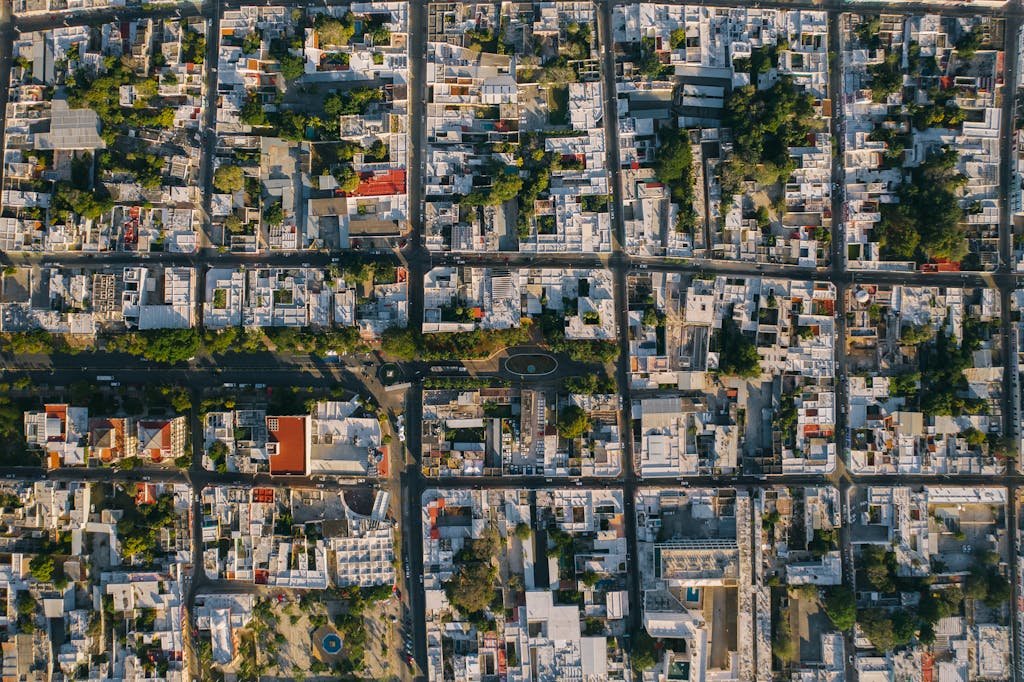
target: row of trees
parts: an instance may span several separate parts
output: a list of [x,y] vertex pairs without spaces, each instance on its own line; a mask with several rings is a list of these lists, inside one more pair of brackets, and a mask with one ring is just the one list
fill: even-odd
[[612,394],[617,392],[615,381],[607,376],[599,376],[595,374],[586,374],[581,376],[574,376],[566,378],[563,385],[566,392],[584,395],[607,394]]
[[401,360],[440,360],[456,358],[465,359],[479,359],[488,357],[505,348],[526,344],[530,339],[529,323],[519,327],[499,330],[475,330],[467,332],[424,334],[412,329],[394,328],[385,331],[382,340],[382,348],[385,353]]
[[307,328],[281,327],[252,328],[229,327],[221,330],[210,330],[203,333],[196,329],[168,329],[123,333],[105,337],[107,350],[126,353],[152,361],[167,364],[177,364],[191,359],[204,352],[213,355],[263,352],[272,348],[278,352],[323,355],[330,353],[345,354],[365,351],[368,347],[354,326],[327,330]]

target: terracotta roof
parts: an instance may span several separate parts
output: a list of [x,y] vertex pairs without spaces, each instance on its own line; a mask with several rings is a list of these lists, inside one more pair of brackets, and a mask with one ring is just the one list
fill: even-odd
[[157,498],[156,491],[156,487],[154,484],[140,483],[137,486],[135,501],[136,505],[138,506],[155,503]]
[[289,474],[302,475],[306,473],[306,421],[304,416],[287,416],[271,417],[266,418],[268,432],[271,442],[277,443],[277,454],[270,456],[270,473],[275,474]]
[[376,173],[363,176],[359,185],[356,190],[352,192],[352,196],[389,196],[405,193],[406,173],[404,169],[394,169],[381,173]]

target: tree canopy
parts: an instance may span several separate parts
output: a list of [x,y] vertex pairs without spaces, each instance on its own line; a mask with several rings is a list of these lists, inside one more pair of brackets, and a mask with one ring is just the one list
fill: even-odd
[[467,615],[485,611],[489,606],[495,594],[498,571],[494,559],[498,551],[501,538],[496,530],[491,526],[478,539],[468,541],[456,557],[456,571],[451,581],[444,586],[450,604],[461,613]]
[[157,362],[173,364],[185,361],[196,355],[201,346],[201,338],[197,329],[159,329],[114,335],[107,339],[108,350],[125,352]]
[[742,86],[731,91],[725,102],[723,125],[732,130],[734,142],[733,156],[723,165],[721,178],[723,203],[739,192],[743,180],[752,179],[763,184],[785,181],[796,167],[789,155],[788,147],[805,145],[813,118],[813,97],[807,93],[801,93],[789,76],[780,77],[769,89],[759,90],[753,85]]
[[315,29],[320,39],[321,46],[347,46],[355,33],[355,18],[351,12],[347,12],[340,20],[325,14],[318,14],[314,24]]
[[719,338],[719,371],[725,376],[737,376],[743,378],[752,378],[760,375],[761,371],[759,357],[755,346],[742,332],[734,320],[727,315],[723,320]]
[[335,176],[340,190],[347,193],[354,192],[359,186],[361,180],[359,174],[350,166],[346,165],[341,168]]
[[233,194],[243,189],[245,182],[245,177],[242,168],[232,165],[225,164],[218,167],[214,173],[213,184],[214,188],[219,192],[227,194]]
[[906,611],[898,611],[892,614],[881,608],[871,608],[860,612],[858,622],[864,633],[876,649],[882,652],[886,652],[909,643],[915,634],[915,620]]
[[54,576],[55,568],[55,562],[52,556],[40,554],[32,558],[29,567],[32,577],[39,582],[50,582]]
[[845,631],[851,629],[856,621],[856,599],[852,589],[846,585],[836,585],[826,589],[822,603],[823,609],[837,629]]
[[491,175],[492,182],[490,187],[472,191],[459,202],[466,206],[500,205],[518,196],[523,187],[523,180],[515,169],[503,168],[494,168]]
[[689,232],[693,230],[696,224],[697,216],[694,207],[695,197],[692,149],[687,131],[674,129],[663,135],[655,163],[655,172],[658,180],[669,188],[672,199],[679,207],[676,225],[677,230]]
[[360,86],[344,91],[331,93],[324,101],[323,110],[326,116],[334,118],[344,115],[358,115],[365,114],[373,103],[383,100],[383,91],[378,88],[373,88],[365,86]]
[[956,193],[966,180],[956,169],[957,153],[950,148],[933,152],[922,164],[912,170],[910,180],[899,187],[899,203],[882,205],[882,219],[877,228],[877,237],[883,256],[888,259],[907,260],[915,259],[922,262],[927,259],[962,260],[968,250],[961,223],[964,217]]
[[570,440],[580,437],[590,431],[592,425],[590,417],[585,410],[576,405],[570,405],[561,409],[558,417],[557,428],[559,436],[565,439]]

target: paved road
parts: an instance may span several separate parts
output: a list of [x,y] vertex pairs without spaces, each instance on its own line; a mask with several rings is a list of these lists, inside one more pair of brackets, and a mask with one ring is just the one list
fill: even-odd
[[[612,18],[612,4],[604,3],[598,7],[598,41],[602,54],[603,100],[608,166],[613,196],[613,216],[614,235],[612,256],[616,318],[619,346],[619,356],[616,365],[616,378],[622,402],[621,433],[626,434],[622,484],[624,519],[627,538],[627,583],[630,605],[629,613],[630,623],[629,632],[639,632],[642,625],[641,569],[637,564],[638,556],[635,497],[636,493],[635,456],[632,435],[632,403],[629,364],[628,291],[628,259],[625,252],[626,235],[622,212],[623,197],[617,103]],[[594,482],[601,487],[605,481]]]
[[[1019,37],[1022,27],[1022,16],[1016,12],[1006,20],[1006,47],[1001,136],[1003,156],[1000,171],[1000,199],[999,270],[1005,272],[1014,268],[1013,249],[1014,236],[1013,218],[1010,206],[1015,158],[1013,141],[1016,122],[1016,84],[1018,79]],[[1004,367],[1009,368],[1004,374],[1003,409],[1003,433],[1013,438],[1016,443],[1020,443],[1020,389],[1017,368],[1017,336],[1014,322],[1010,314],[1011,292],[1019,283],[1005,279],[1000,285],[1001,318],[1004,347]],[[1018,604],[1021,597],[1019,590],[1019,567],[1016,559],[1017,511],[1017,462],[1008,463],[1006,481],[1008,489],[1007,526],[1014,539],[1010,546],[1011,558],[1009,562],[1010,581],[1014,588],[1012,604]],[[1010,618],[1012,659],[1018,680],[1022,671],[1022,635],[1018,619],[1014,615]],[[1013,8],[1020,10],[1020,3],[1015,0]]]

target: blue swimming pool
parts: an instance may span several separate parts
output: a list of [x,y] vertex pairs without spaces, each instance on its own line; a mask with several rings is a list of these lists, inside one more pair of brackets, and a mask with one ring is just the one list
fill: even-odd
[[342,644],[342,641],[339,635],[332,633],[325,635],[322,641],[322,646],[325,652],[332,655],[340,652]]

